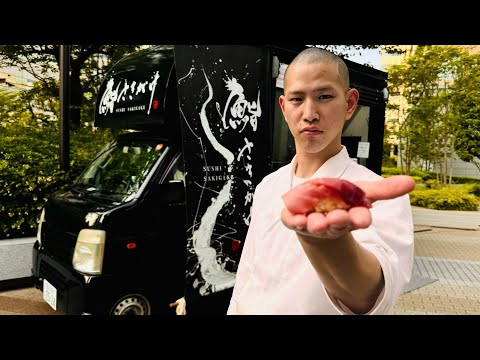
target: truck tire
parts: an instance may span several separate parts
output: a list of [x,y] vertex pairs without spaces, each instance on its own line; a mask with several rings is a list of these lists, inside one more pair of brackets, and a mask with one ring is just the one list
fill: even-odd
[[122,297],[117,301],[114,304],[109,312],[109,315],[151,315],[152,311],[152,307],[148,299],[142,295],[137,293],[131,293],[133,294],[128,294]]

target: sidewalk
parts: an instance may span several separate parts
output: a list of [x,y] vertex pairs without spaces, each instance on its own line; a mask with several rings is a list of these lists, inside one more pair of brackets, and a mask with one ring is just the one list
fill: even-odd
[[480,212],[440,211],[414,207],[413,212],[415,227],[415,249],[414,267],[411,281],[405,292],[400,298],[395,308],[394,314],[403,315],[424,314],[443,314],[447,315],[462,314],[480,314]]
[[395,308],[394,314],[480,314],[480,230],[465,230],[433,229],[415,234],[415,249],[414,270],[412,280],[418,282],[419,286],[401,296]]
[[0,291],[0,315],[62,315],[60,311],[55,311],[43,300],[41,291],[31,286],[5,291]]

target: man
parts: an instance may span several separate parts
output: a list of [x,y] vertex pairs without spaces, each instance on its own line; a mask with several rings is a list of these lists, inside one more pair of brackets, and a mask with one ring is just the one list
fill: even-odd
[[[408,192],[414,188],[414,182],[409,176],[398,176],[385,179],[350,159],[346,149],[340,142],[344,123],[352,117],[358,104],[359,90],[349,88],[348,68],[340,58],[328,51],[316,48],[309,48],[299,53],[287,68],[284,78],[284,94],[279,97],[280,106],[295,141],[296,154],[291,163],[266,176],[256,188],[251,211],[251,221],[237,272],[236,281],[227,314],[383,314],[391,312],[399,295],[411,276],[413,260],[413,224]],[[309,179],[330,177],[348,180],[361,188],[372,203],[372,209],[357,206],[347,210],[336,209],[325,215],[320,213],[292,214],[284,206],[281,197],[293,187]]]

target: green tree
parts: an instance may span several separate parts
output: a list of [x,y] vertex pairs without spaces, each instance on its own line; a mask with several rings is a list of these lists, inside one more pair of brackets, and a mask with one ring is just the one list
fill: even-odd
[[16,91],[8,89],[9,88],[3,89],[0,88],[0,125],[6,126],[10,118],[17,119],[25,116],[24,112],[28,110],[27,104],[22,100],[21,94]]
[[452,95],[455,89],[454,85],[458,76],[461,59],[469,56],[467,51],[458,47],[450,46],[421,46],[410,58],[400,65],[392,66],[389,70],[389,89],[391,93],[402,96],[408,104],[404,111],[405,115],[397,134],[401,140],[401,159],[409,174],[412,164],[425,164],[425,170],[435,167],[442,176],[442,182],[447,183],[449,176],[449,160],[454,152],[460,118],[453,110],[456,106],[455,99]]
[[71,167],[69,173],[59,170],[59,164],[58,120],[45,121],[33,119],[26,105],[21,92],[0,89],[0,155],[0,239],[28,236],[33,236],[36,230],[38,217],[48,197],[55,191],[64,187],[72,182],[92,159],[95,153],[120,130],[96,129],[92,127],[81,126],[72,130],[71,145]]
[[457,78],[452,90],[452,100],[457,105],[453,108],[454,114],[459,117],[459,122],[456,134],[455,150],[460,159],[472,163],[480,170],[480,54],[474,54],[470,56],[462,58],[458,68]]
[[[125,55],[139,49],[141,45],[72,45],[70,53],[70,118],[72,127],[79,127],[83,115],[89,122],[93,117],[93,105],[97,90],[106,73],[112,65]],[[25,71],[32,75],[37,81],[33,89],[23,94],[29,103],[41,109],[52,111],[58,116],[59,78],[60,45],[0,45],[0,67],[7,67],[13,66]]]

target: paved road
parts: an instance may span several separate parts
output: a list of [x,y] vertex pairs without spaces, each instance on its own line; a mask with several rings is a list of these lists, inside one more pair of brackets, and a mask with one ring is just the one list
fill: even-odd
[[[398,301],[394,311],[394,315],[419,315],[442,314],[452,315],[457,314],[480,314],[480,212],[439,211],[414,207],[413,212],[415,227],[415,250],[414,269],[411,281]],[[41,291],[31,287],[4,291],[0,291],[0,315],[62,315],[52,309],[43,301]]]
[[480,230],[480,211],[455,211],[443,210],[441,211],[417,207],[412,207],[413,218],[416,226],[423,226],[445,228],[471,230]]

